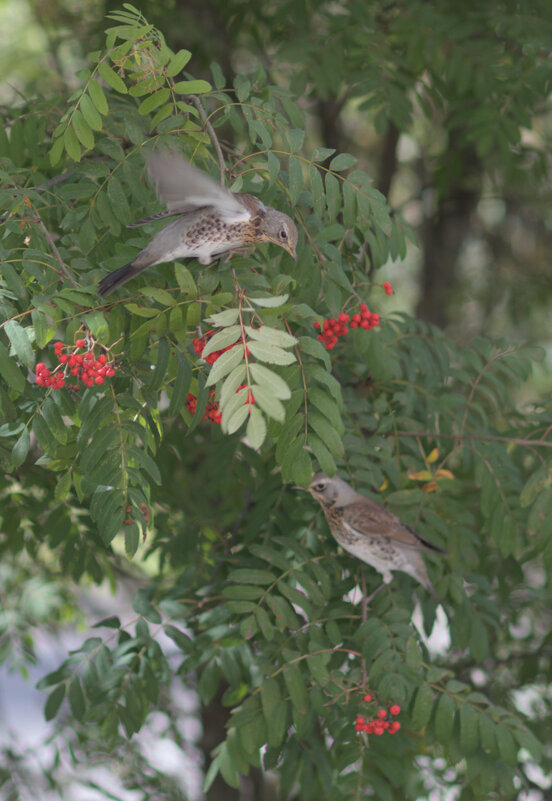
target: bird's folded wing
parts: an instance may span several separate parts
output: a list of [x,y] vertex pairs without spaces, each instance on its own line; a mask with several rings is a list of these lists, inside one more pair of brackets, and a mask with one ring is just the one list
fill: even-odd
[[214,207],[222,219],[229,224],[248,221],[251,215],[237,196],[215,183],[209,176],[192,166],[179,154],[168,151],[153,152],[147,159],[148,170],[160,200],[166,204],[168,211],[172,214],[194,210],[206,206]]
[[422,549],[432,550],[443,553],[441,549],[425,540],[414,530],[402,523],[399,518],[383,507],[367,498],[361,501],[350,504],[344,508],[344,522],[359,532],[368,536],[377,535],[385,537],[405,548]]

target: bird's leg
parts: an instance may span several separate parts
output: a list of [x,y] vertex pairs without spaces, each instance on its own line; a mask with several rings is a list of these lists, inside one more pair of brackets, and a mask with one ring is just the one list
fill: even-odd
[[369,604],[378,593],[380,592],[382,588],[386,586],[387,582],[383,581],[370,595],[366,596],[366,589],[364,575],[363,576],[363,585],[364,597],[362,602],[363,606],[363,622],[366,618],[367,610]]

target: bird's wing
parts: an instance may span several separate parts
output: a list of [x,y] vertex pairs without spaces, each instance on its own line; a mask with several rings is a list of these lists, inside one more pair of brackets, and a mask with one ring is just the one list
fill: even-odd
[[355,502],[344,507],[344,521],[361,533],[368,535],[378,535],[386,537],[403,547],[417,549],[424,549],[442,552],[438,547],[433,545],[424,539],[414,530],[405,525],[402,521],[384,507],[368,498],[364,498],[360,501]]
[[230,224],[248,221],[252,215],[236,195],[214,182],[208,175],[189,164],[181,155],[168,151],[158,151],[148,156],[147,161],[148,170],[160,200],[165,203],[169,212],[180,213],[208,206],[214,207],[224,221]]

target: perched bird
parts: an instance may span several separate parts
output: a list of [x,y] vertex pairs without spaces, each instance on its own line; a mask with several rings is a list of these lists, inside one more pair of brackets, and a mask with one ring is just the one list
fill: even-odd
[[132,224],[136,226],[173,216],[178,217],[155,235],[149,243],[132,261],[104,277],[99,284],[99,294],[105,296],[150,266],[182,258],[197,258],[201,264],[207,265],[221,256],[246,250],[248,246],[263,242],[272,242],[283,248],[295,259],[298,234],[294,222],[288,215],[266,206],[255,195],[234,193],[216,184],[208,175],[189,164],[181,155],[171,151],[159,151],[151,154],[147,160],[148,171],[160,200],[167,206],[167,210]]
[[383,582],[367,600],[371,600],[378,591],[392,580],[392,571],[398,570],[409,574],[430,592],[437,602],[441,602],[428,576],[421,552],[428,551],[444,553],[441,549],[430,543],[380,504],[358,493],[342,479],[336,476],[330,478],[322,473],[314,475],[308,491],[321,505],[333,536],[342,547],[354,556],[375,568],[383,576]]

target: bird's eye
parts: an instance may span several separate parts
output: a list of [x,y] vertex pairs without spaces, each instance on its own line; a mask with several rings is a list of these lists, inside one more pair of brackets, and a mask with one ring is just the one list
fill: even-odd
[[319,483],[314,486],[314,490],[317,492],[323,492],[325,488],[325,484],[323,483]]
[[287,238],[287,234],[285,230],[281,230],[280,233],[280,237],[282,240],[286,240]]

